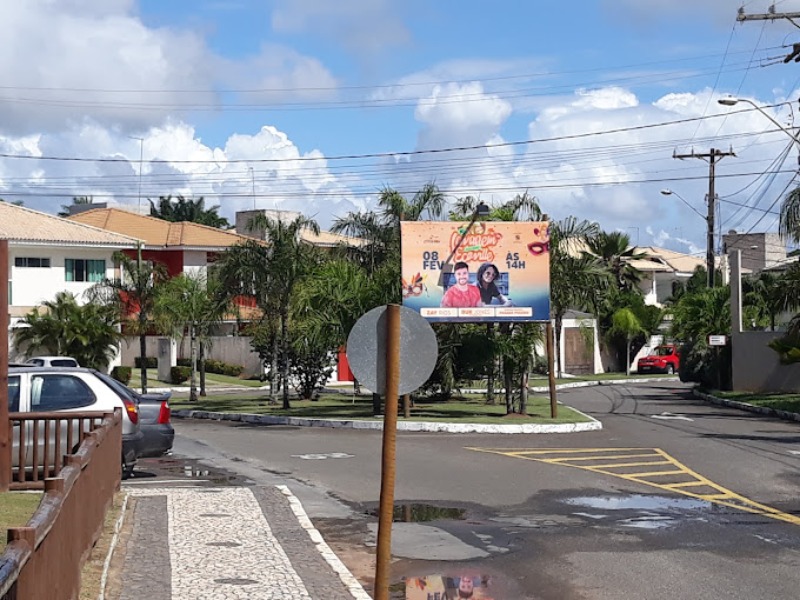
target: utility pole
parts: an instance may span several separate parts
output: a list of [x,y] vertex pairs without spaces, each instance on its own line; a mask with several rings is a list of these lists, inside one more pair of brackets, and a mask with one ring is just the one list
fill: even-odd
[[[776,13],[774,2],[768,9],[768,13],[745,14],[743,6],[739,8],[737,14],[737,22],[752,21],[774,21],[780,19],[785,19],[800,29],[800,26],[794,19],[800,19],[800,12],[794,12]],[[794,43],[792,46],[792,51],[784,58],[783,62],[786,63],[793,61],[800,62],[800,43]]]
[[707,160],[709,164],[709,189],[707,199],[708,210],[706,219],[707,223],[707,245],[706,254],[707,284],[709,288],[714,288],[715,263],[714,240],[714,229],[715,207],[716,196],[715,193],[715,165],[718,159],[728,156],[736,156],[732,150],[725,152],[717,149],[711,148],[708,153],[696,153],[693,151],[689,154],[673,154],[673,158],[681,159],[692,158],[698,158],[702,160]]

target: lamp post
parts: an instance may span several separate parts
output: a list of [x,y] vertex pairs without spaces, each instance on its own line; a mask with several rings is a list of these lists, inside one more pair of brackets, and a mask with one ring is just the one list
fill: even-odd
[[714,250],[714,234],[713,211],[713,201],[709,198],[709,212],[708,216],[704,215],[694,207],[678,193],[670,189],[661,189],[660,194],[667,196],[674,195],[694,212],[706,221],[707,225],[707,242],[706,257],[707,279],[707,284],[709,288],[714,288],[715,261]]
[[463,241],[469,232],[473,224],[477,221],[479,217],[488,217],[491,211],[489,207],[481,201],[477,204],[469,222],[464,229],[463,233],[444,262],[440,271],[438,286],[444,289],[449,275],[452,271],[452,266],[450,262]]
[[140,153],[139,166],[138,189],[138,213],[141,214],[141,196],[142,178],[143,156],[143,146],[144,138],[139,137],[135,136],[127,136],[131,139],[140,141]]
[[726,96],[728,97],[719,98],[717,102],[721,105],[731,107],[741,102],[750,105],[767,118],[781,130],[792,138],[796,142],[798,142],[798,136],[792,133],[771,115],[761,107],[751,100],[744,98],[739,98],[731,96]]

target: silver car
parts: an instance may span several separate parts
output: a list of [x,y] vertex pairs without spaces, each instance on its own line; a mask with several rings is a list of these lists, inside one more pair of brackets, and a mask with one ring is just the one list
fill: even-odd
[[[122,463],[125,474],[130,474],[136,461],[138,447],[142,436],[139,423],[139,409],[136,403],[118,393],[101,379],[96,371],[85,368],[34,367],[23,366],[8,368],[9,412],[33,413],[38,412],[75,412],[96,411],[111,412],[116,408],[122,408]],[[33,455],[44,456],[45,435],[38,435],[38,449],[31,443],[34,425],[28,422],[24,433],[25,445],[25,465],[31,468],[33,464]],[[59,452],[63,454],[76,450],[67,446],[69,424],[77,421],[62,421],[61,433],[52,432],[48,435],[50,447],[54,446],[57,434],[59,439]],[[19,445],[20,433],[17,425],[14,432],[14,467],[19,464]]]

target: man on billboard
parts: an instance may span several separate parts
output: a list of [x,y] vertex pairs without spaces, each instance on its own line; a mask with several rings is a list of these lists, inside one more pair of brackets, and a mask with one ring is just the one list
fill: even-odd
[[465,308],[478,307],[481,303],[481,293],[478,287],[469,283],[469,268],[466,262],[461,261],[454,264],[454,272],[456,283],[448,289],[444,294],[441,301],[440,306],[446,308]]

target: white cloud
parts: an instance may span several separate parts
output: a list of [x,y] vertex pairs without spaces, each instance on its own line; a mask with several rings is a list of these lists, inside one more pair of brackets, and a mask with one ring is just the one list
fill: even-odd
[[435,86],[430,96],[419,101],[414,115],[424,126],[419,138],[418,148],[423,149],[486,144],[492,136],[497,134],[500,127],[512,112],[509,103],[495,96],[484,94],[482,85],[477,82],[465,84],[448,84]]
[[[200,36],[188,31],[146,28],[133,11],[133,2],[64,2],[32,0],[18,3],[5,3],[0,34],[7,48],[14,48],[13,52],[0,53],[0,73],[6,86],[0,105],[0,130],[18,132],[59,129],[67,123],[81,121],[87,113],[97,122],[138,126],[176,111],[175,104],[211,102],[210,71],[203,66],[211,62],[208,50]],[[187,89],[194,90],[191,95],[174,91]]]

